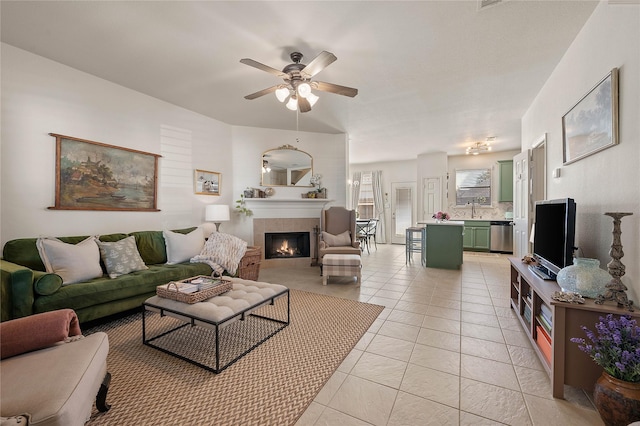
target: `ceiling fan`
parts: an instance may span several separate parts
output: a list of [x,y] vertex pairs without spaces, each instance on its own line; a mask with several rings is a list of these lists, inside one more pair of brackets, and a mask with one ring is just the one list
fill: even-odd
[[273,92],[281,103],[289,99],[286,105],[291,110],[299,109],[301,113],[308,112],[318,99],[318,96],[312,93],[312,89],[351,97],[355,97],[359,93],[357,89],[325,82],[310,80],[317,74],[330,64],[337,60],[336,56],[329,52],[323,51],[307,65],[300,63],[303,57],[301,52],[291,52],[290,57],[293,63],[285,66],[281,71],[248,58],[241,59],[240,62],[275,75],[283,79],[285,82],[245,96],[245,99],[252,100]]

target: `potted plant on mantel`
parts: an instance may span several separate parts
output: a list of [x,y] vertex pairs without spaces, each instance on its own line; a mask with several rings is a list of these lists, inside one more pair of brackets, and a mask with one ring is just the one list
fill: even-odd
[[579,349],[588,354],[604,371],[596,383],[594,391],[594,402],[602,419],[607,426],[626,426],[635,421],[640,421],[640,328],[630,316],[624,315],[617,317],[609,313],[606,317],[600,317],[600,322],[595,323],[595,333],[584,326],[581,327],[587,336],[589,343],[583,338],[571,338],[571,341],[578,344]]

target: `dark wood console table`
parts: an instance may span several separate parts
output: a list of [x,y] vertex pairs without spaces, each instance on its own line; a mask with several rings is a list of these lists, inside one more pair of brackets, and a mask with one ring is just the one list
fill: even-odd
[[[578,349],[578,345],[569,340],[574,337],[587,337],[580,327],[584,325],[593,330],[600,317],[610,313],[618,315],[628,314],[640,319],[640,312],[630,312],[609,302],[602,305],[595,304],[593,299],[586,299],[585,304],[575,304],[553,301],[551,295],[560,289],[556,282],[543,280],[530,271],[527,265],[517,258],[510,258],[511,268],[510,286],[511,290],[511,307],[517,312],[517,316],[541,362],[551,379],[553,398],[564,398],[564,384],[592,391],[596,381],[603,371],[588,355]],[[551,324],[544,324],[545,319],[540,317],[544,311],[551,314]],[[546,331],[550,327],[550,333]]]

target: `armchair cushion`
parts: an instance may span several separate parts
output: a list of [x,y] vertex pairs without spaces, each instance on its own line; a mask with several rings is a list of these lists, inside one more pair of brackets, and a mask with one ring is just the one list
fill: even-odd
[[350,232],[348,230],[336,235],[334,235],[324,231],[322,231],[322,238],[328,247],[348,246],[352,246],[352,240]]
[[3,359],[24,353],[45,348],[64,341],[69,337],[81,335],[81,331],[76,313],[70,309],[63,309],[29,316],[0,323],[0,358]]

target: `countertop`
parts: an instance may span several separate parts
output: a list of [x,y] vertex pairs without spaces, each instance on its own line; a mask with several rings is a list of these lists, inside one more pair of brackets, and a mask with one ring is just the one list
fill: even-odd
[[464,221],[460,221],[452,220],[437,222],[435,220],[432,220],[428,221],[418,222],[418,224],[431,225],[440,225],[459,226],[464,226]]
[[482,218],[476,218],[472,219],[460,219],[466,222],[471,222],[475,221],[482,222],[496,222],[505,223],[507,224],[513,222],[513,220],[502,219]]

